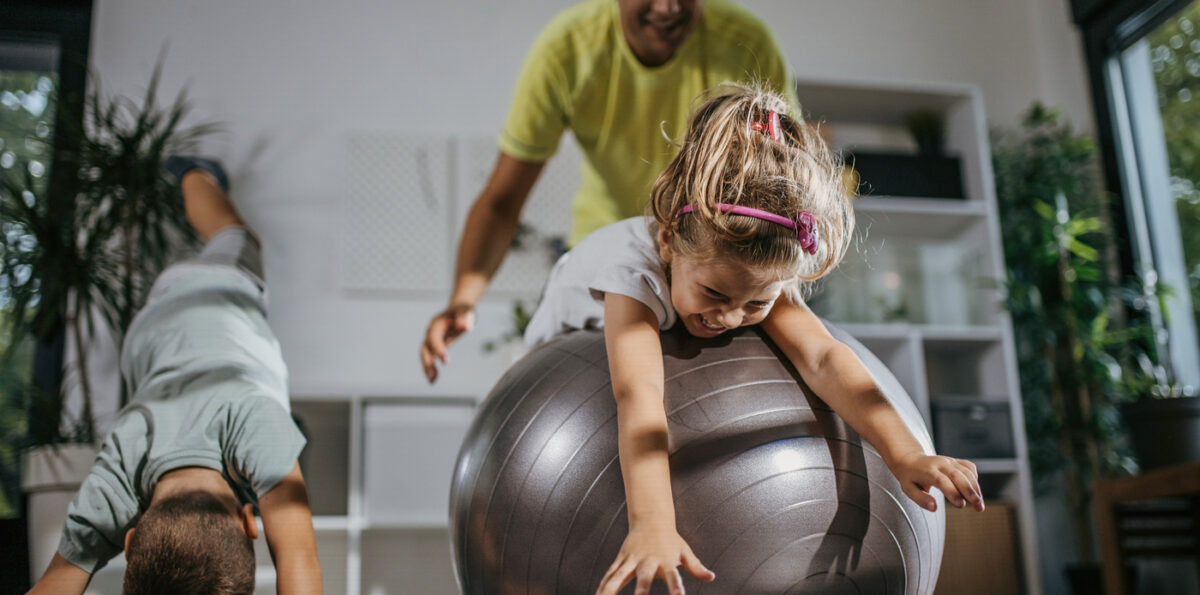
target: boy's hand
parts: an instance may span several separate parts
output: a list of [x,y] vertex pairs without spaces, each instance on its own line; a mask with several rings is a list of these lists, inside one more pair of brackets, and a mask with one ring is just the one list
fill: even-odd
[[970,503],[978,511],[983,511],[985,506],[978,481],[978,472],[975,465],[969,461],[945,456],[930,456],[919,451],[901,457],[889,466],[899,481],[906,495],[923,508],[932,511],[936,511],[936,499],[927,492],[932,487],[938,488],[952,505],[961,508]]
[[672,595],[684,595],[684,588],[677,567],[681,565],[698,580],[709,582],[715,579],[715,574],[704,566],[694,554],[689,546],[674,529],[658,528],[632,529],[625,540],[617,557],[606,573],[597,591],[597,595],[614,595],[636,577],[635,595],[648,595],[654,578],[663,579]]
[[427,379],[431,384],[436,381],[438,374],[436,363],[439,359],[444,366],[448,361],[448,346],[459,337],[472,329],[474,325],[475,315],[473,307],[463,304],[455,304],[436,314],[429,324],[420,352],[422,366]]

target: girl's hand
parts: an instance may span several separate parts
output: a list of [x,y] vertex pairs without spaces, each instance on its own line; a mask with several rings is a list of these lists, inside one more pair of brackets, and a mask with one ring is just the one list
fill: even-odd
[[929,488],[936,487],[942,492],[950,503],[959,508],[965,507],[969,502],[978,511],[983,511],[985,506],[978,481],[978,473],[975,465],[969,461],[945,456],[932,456],[917,452],[899,458],[890,468],[899,481],[906,495],[923,508],[932,511],[936,511],[936,499],[928,493]]
[[615,595],[623,587],[636,577],[635,595],[647,595],[655,578],[664,580],[671,595],[684,595],[682,580],[677,567],[681,565],[698,580],[709,582],[715,579],[715,574],[704,566],[694,554],[689,546],[675,530],[655,527],[641,530],[635,529],[630,531],[614,563],[610,566],[597,591],[597,595]]

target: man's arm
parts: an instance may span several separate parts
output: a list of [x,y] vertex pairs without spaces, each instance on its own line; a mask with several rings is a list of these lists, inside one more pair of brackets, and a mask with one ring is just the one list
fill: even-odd
[[49,595],[82,594],[90,580],[90,573],[72,564],[59,554],[55,553],[44,574],[29,592],[30,595]]
[[322,593],[322,579],[310,509],[304,480],[297,462],[283,480],[259,499],[259,506],[267,542],[275,566],[277,593],[283,595],[315,593]]
[[474,323],[474,308],[484,294],[491,279],[502,263],[517,231],[521,211],[534,184],[541,173],[544,163],[523,161],[500,152],[490,178],[469,212],[461,238],[456,263],[455,282],[448,307],[434,316],[428,327],[421,349],[421,364],[430,383],[437,379],[436,361],[448,362],[448,346],[461,335],[470,330]]

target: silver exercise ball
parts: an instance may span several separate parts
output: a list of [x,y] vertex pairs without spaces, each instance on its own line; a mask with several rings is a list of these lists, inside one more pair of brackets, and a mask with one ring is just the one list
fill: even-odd
[[[670,459],[678,531],[717,577],[714,583],[700,583],[681,570],[688,593],[924,594],[933,592],[943,553],[945,521],[942,504],[935,513],[924,510],[907,498],[879,455],[805,386],[780,352],[755,326],[708,340],[694,339],[678,328],[663,335]],[[451,537],[457,576],[463,593],[593,594],[627,534],[625,499],[618,459],[616,413],[602,331],[572,332],[529,353],[503,376],[480,408],[460,452],[451,491]],[[833,334],[855,350],[916,436],[932,454],[932,444],[916,407],[886,366],[847,333],[827,324]],[[666,592],[660,580],[653,591]]]

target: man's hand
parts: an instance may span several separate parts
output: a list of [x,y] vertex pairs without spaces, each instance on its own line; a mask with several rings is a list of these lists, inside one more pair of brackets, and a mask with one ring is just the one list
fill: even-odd
[[451,306],[435,315],[429,325],[420,352],[422,366],[427,379],[431,384],[435,382],[438,376],[436,363],[439,359],[443,365],[448,363],[448,351],[449,345],[473,328],[475,320],[474,307],[463,304],[451,305]]

